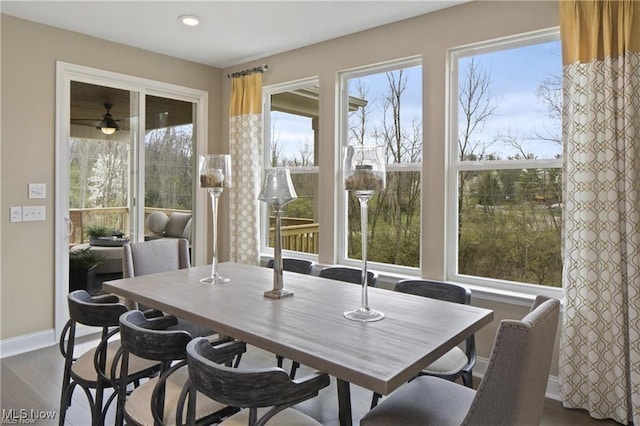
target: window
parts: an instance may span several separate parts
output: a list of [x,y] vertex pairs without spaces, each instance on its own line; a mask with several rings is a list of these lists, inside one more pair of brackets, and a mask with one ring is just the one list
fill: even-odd
[[[160,211],[169,215],[175,212],[192,214],[194,185],[192,170],[194,111],[194,103],[161,96],[145,95],[145,113],[143,155],[138,154],[138,102],[141,96],[139,92],[75,81],[70,84],[70,106],[74,116],[70,119],[69,158],[69,214],[74,227],[70,236],[70,244],[84,243],[88,239],[87,231],[90,226],[106,227],[123,233],[133,241],[141,240],[150,233],[145,227],[146,217],[153,212]],[[111,114],[118,128],[115,132],[105,134],[95,126],[104,112]],[[143,181],[135,180],[141,173],[144,177]],[[136,202],[143,194],[144,204]],[[103,99],[111,99],[113,103],[105,103]]]
[[546,31],[516,39],[455,50],[451,53],[452,75],[451,103],[453,120],[450,141],[449,196],[448,241],[452,243],[448,252],[448,278],[486,285],[489,279],[497,285],[509,287],[513,283],[561,287],[562,265],[561,243],[562,213],[561,74],[561,50],[557,31]]
[[[381,145],[385,146],[386,166],[386,189],[375,193],[369,203],[368,212],[368,260],[377,264],[376,269],[397,270],[401,267],[417,269],[420,265],[421,235],[420,230],[421,200],[422,122],[422,69],[420,59],[412,58],[391,64],[346,72],[341,75],[341,88],[342,146],[357,145]],[[338,240],[345,243],[339,249],[340,262],[346,264],[362,259],[360,227],[360,205],[352,191],[346,192],[341,181],[337,187],[342,200],[341,209],[342,220]],[[343,150],[339,150],[338,155],[343,156]]]
[[[317,255],[319,230],[317,208],[318,178],[319,169],[316,153],[318,149],[319,89],[317,80],[313,79],[289,84],[268,87],[264,87],[265,105],[265,161],[265,167],[289,167],[292,181],[298,198],[285,206],[282,219],[282,250],[297,252],[297,258],[302,253]],[[269,215],[273,214],[263,204],[261,218],[261,252],[268,252],[273,246],[275,219]]]

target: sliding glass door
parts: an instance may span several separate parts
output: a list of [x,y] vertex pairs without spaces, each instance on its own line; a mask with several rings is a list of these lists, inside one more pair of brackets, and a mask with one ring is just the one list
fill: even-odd
[[[183,237],[190,241],[192,265],[205,264],[207,260],[207,199],[201,200],[196,196],[198,188],[194,172],[196,155],[206,152],[207,93],[203,91],[60,62],[57,67],[56,148],[56,335],[60,334],[68,315],[65,296],[69,293],[69,253],[90,246],[92,236],[105,233],[119,240],[142,241],[154,238]],[[121,272],[122,258],[109,254],[98,279],[115,279]],[[166,216],[165,226],[147,227],[147,218],[153,213]]]

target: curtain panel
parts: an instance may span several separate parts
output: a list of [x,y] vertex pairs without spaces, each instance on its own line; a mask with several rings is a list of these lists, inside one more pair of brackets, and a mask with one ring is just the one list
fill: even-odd
[[565,207],[564,212],[564,267],[563,284],[565,295],[560,351],[560,379],[564,407],[586,409],[594,418],[611,418],[623,424],[631,423],[640,424],[640,89],[640,4],[632,1],[587,1],[559,1],[563,60],[563,118]]
[[262,107],[262,73],[255,73],[233,78],[230,102],[229,135],[230,139],[229,143],[234,175],[233,186],[230,191],[230,257],[233,262],[257,265],[259,261],[259,203],[257,199],[260,189],[260,184],[262,165],[263,128]]

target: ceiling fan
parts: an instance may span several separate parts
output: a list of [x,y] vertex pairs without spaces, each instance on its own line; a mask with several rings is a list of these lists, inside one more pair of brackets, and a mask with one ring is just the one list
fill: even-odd
[[94,119],[71,119],[71,122],[84,122],[89,121],[93,122],[91,126],[94,126],[104,134],[106,135],[110,135],[121,129],[117,122],[120,120],[115,120],[111,114],[110,111],[113,106],[111,103],[103,103],[106,111],[101,120],[97,121]]

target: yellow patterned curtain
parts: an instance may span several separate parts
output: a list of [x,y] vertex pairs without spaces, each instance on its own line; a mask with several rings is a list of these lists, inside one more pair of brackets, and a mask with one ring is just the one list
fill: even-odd
[[587,409],[594,418],[611,418],[623,424],[631,423],[640,424],[640,3],[632,1],[559,1],[563,55],[563,117],[565,205],[564,232],[564,285],[565,299],[561,339],[559,378],[564,407]]
[[229,135],[230,152],[234,174],[233,186],[230,191],[230,257],[232,261],[242,263],[255,265],[259,263],[259,203],[257,199],[260,189],[260,175],[262,168],[262,141],[263,137],[262,98],[262,76],[260,72],[233,78],[230,102]]

